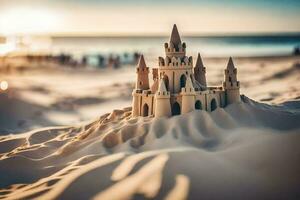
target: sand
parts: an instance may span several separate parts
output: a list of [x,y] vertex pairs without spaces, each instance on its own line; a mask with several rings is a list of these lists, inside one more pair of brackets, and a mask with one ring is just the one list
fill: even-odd
[[[130,118],[131,108],[115,109],[105,114],[100,108],[96,119],[92,120],[92,114],[88,122],[79,119],[65,126],[56,126],[23,131],[33,126],[19,127],[12,125],[11,130],[19,130],[18,135],[8,131],[0,136],[0,199],[152,199],[299,199],[300,170],[300,106],[299,95],[300,89],[297,83],[300,76],[297,58],[263,59],[247,59],[237,59],[239,74],[239,78],[242,82],[242,102],[218,109],[211,113],[203,111],[196,111],[183,115],[160,119],[146,118]],[[46,113],[54,111],[47,106],[57,102],[58,98],[72,97],[71,105],[78,105],[73,110],[79,110],[86,106],[78,103],[78,99],[88,101],[87,105],[97,102],[92,110],[101,105],[105,107],[107,101],[99,101],[92,98],[104,98],[94,89],[102,89],[103,82],[93,85],[94,81],[81,87],[93,89],[91,93],[86,90],[77,94],[64,92],[57,94],[58,89],[50,86],[51,80],[59,76],[67,77],[54,71],[48,84],[41,76],[35,77],[30,73],[21,75],[13,86],[16,92],[11,99],[28,102],[30,100],[32,105],[38,106],[27,94],[40,94],[40,90],[34,92],[27,84],[28,90],[21,89],[20,82],[26,82],[26,77],[30,76],[39,83],[44,83],[43,89],[51,89],[49,93],[53,99],[45,98],[44,105],[40,110],[45,119],[38,118],[43,123],[49,125]],[[207,60],[212,66],[208,79],[212,83],[218,83],[222,73],[215,66],[224,64],[222,60]],[[107,81],[107,87],[118,89],[131,88],[131,83],[127,80],[135,74],[129,73],[118,81],[120,85]],[[99,74],[84,72],[80,77],[106,77]],[[66,106],[54,107],[59,115],[65,111]],[[79,79],[72,84],[71,90],[82,83]],[[30,112],[25,109],[21,111],[25,117],[31,117]],[[16,80],[15,75],[6,75],[7,80]],[[55,125],[63,125],[63,121],[57,120]],[[103,96],[109,97],[111,93],[102,92]],[[124,102],[130,103],[130,96]],[[32,125],[37,126],[34,119]],[[12,118],[19,115],[18,111]],[[124,69],[123,74],[130,69]],[[83,115],[79,113],[71,116]],[[67,79],[63,85],[71,79]]]

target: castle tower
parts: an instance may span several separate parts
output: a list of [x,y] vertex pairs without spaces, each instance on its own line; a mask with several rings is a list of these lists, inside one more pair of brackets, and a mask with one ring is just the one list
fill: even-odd
[[160,81],[158,89],[155,95],[156,102],[155,103],[155,117],[160,117],[164,116],[168,117],[171,116],[171,111],[170,96],[170,92],[167,91],[165,85],[164,80],[162,79],[160,79]]
[[165,52],[166,56],[165,58],[159,57],[159,64],[158,73],[160,79],[164,79],[166,88],[172,94],[180,93],[182,88],[184,88],[186,83],[186,79],[193,74],[193,62],[192,57],[186,57],[186,43],[182,42],[176,25],[174,25],[171,34],[169,43],[165,43]]
[[240,86],[239,81],[237,81],[237,70],[234,65],[233,62],[232,58],[230,57],[229,61],[225,70],[225,79],[223,83],[223,86],[225,90],[226,94],[226,101],[227,105],[230,104],[241,101],[240,100],[240,90],[239,92]]
[[145,56],[141,55],[136,69],[137,76],[136,85],[136,89],[143,90],[148,90],[149,88],[149,80],[148,76],[149,72],[149,68],[147,67],[145,62],[144,57]]
[[140,106],[140,101],[139,94],[143,93],[142,92],[142,90],[148,90],[149,88],[149,80],[148,76],[149,72],[149,68],[146,65],[143,55],[141,55],[136,69],[137,77],[136,84],[135,88],[132,93],[133,98],[132,105],[132,116],[135,117],[140,115],[139,104]]
[[202,59],[200,55],[200,53],[198,53],[198,55],[195,67],[194,68],[194,74],[196,81],[202,85],[203,86],[207,86],[206,79],[206,69],[203,64]]
[[137,90],[133,90],[132,95],[133,98],[132,103],[132,117],[136,117],[139,116],[139,101],[140,103],[139,99],[138,92]]
[[183,88],[181,89],[182,101],[182,105],[181,112],[182,114],[190,112],[194,110],[196,108],[194,107],[195,101],[195,91],[190,77],[188,77],[185,88]]
[[169,43],[165,43],[165,48],[166,56],[168,56],[170,58],[174,57],[178,57],[182,58],[185,56],[186,52],[186,44],[184,43],[182,43],[178,30],[176,24],[174,24],[173,27],[171,34],[170,40]]

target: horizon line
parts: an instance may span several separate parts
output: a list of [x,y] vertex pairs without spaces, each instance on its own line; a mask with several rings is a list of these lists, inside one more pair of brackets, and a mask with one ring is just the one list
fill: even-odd
[[[69,32],[71,33],[49,33],[20,34],[12,34],[8,35],[0,34],[0,37],[6,38],[9,37],[24,37],[28,36],[33,37],[41,37],[62,38],[66,37],[73,38],[83,38],[81,37],[92,38],[100,37],[105,38],[123,38],[127,37],[131,38],[136,37],[140,38],[145,37],[169,37],[170,35],[171,34],[159,33],[148,34],[138,33],[137,34],[131,33],[124,33],[120,34],[114,33],[73,33]],[[189,38],[196,37],[242,37],[253,36],[251,37],[260,36],[299,36],[300,38],[300,31],[284,31],[280,32],[234,32],[212,33],[214,32],[208,33],[195,33],[179,34],[183,37],[191,37]]]

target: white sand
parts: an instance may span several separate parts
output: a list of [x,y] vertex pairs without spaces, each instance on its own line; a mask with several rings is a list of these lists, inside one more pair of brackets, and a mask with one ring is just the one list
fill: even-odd
[[300,136],[300,101],[278,106],[271,106],[257,103],[243,96],[244,103],[231,105],[224,109],[218,109],[211,113],[197,111],[184,115],[170,118],[154,119],[143,118],[129,119],[130,110],[116,110],[109,115],[105,115],[91,124],[79,127],[52,128],[33,131],[24,134],[3,136],[0,143],[1,151],[0,169],[1,179],[0,187],[5,189],[0,190],[1,198],[8,199],[38,198],[47,199],[130,199],[134,197],[177,199],[267,199],[282,198],[289,199],[296,198],[300,193],[299,189],[300,179],[300,150],[299,146]]
[[[263,68],[269,68],[268,73],[264,73],[257,63],[262,61],[245,62],[241,60],[240,78],[244,83],[243,92],[257,99],[276,104],[272,105],[256,102],[244,96],[241,103],[218,109],[213,112],[197,111],[184,115],[160,119],[142,118],[130,119],[130,108],[115,111],[103,115],[93,122],[74,126],[45,128],[19,134],[0,135],[0,189],[0,199],[142,199],[146,198],[165,199],[299,199],[300,193],[300,122],[299,79],[299,69],[293,65],[294,60],[267,63]],[[272,65],[274,70],[270,71]]]

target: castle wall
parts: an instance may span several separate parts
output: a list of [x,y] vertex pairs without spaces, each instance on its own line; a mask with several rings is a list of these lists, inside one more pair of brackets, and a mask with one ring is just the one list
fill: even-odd
[[154,113],[156,117],[161,117],[165,116],[167,117],[171,116],[171,110],[170,99],[166,96],[156,96],[156,100],[155,101],[157,102],[154,102],[155,108],[155,113]]
[[194,103],[195,105],[197,101],[200,101],[201,103],[201,110],[207,110],[206,96],[205,92],[197,92],[195,98],[195,103]]
[[211,112],[212,111],[218,107],[221,107],[221,92],[213,91],[209,91],[209,92],[206,96],[206,105],[207,111]]
[[182,75],[184,75],[186,76],[186,80],[192,73],[192,67],[188,66],[182,67],[177,66],[173,66],[171,67],[161,67],[159,68],[159,72],[160,78],[164,78],[165,74],[168,78],[168,84],[166,84],[167,89],[172,93],[180,93],[181,89],[181,84],[180,79]]
[[220,93],[220,105],[222,108],[226,106],[226,95],[225,91],[220,91],[219,95]]
[[188,94],[184,94],[186,95],[182,95],[182,103],[181,112],[182,114],[190,112],[194,110],[195,110],[195,95],[190,94],[190,95]]
[[154,94],[153,94],[148,90],[145,90],[143,91],[134,92],[133,95],[133,105],[132,110],[133,116],[147,116],[154,115]]
[[133,98],[132,107],[132,115],[135,117],[140,115],[140,107],[141,97],[137,92],[137,90],[134,90],[132,94]]
[[240,93],[238,89],[227,89],[226,92],[226,100],[227,104],[231,104],[237,102],[241,101],[240,100]]
[[[143,94],[142,92],[141,97],[140,112],[142,116],[147,116],[154,115],[154,94],[148,93],[151,91],[143,91]],[[144,112],[145,110],[145,105],[147,105],[148,109],[146,110],[148,110],[148,114]]]
[[197,111],[196,107],[196,102],[197,104],[197,106],[199,106],[199,102],[198,104],[197,101],[200,101],[201,109],[197,109],[199,110],[203,110],[211,112],[212,111],[212,101],[215,100],[215,104],[216,108],[219,107],[224,107],[226,106],[225,101],[225,92],[221,90],[215,90],[211,91],[197,91],[193,98],[190,98],[188,103],[183,101],[183,96],[180,94],[175,94],[171,95],[170,99],[171,105],[171,109],[176,102],[180,105],[181,111],[184,105],[182,104],[187,104],[192,105]]
[[[199,102],[196,102],[200,100],[201,110],[205,110],[210,112],[219,107],[226,107],[226,98],[225,91],[221,90],[208,90],[206,91],[196,91],[195,95],[191,95],[192,98],[184,99],[181,93],[176,94],[172,94],[169,99],[165,99],[159,102],[165,102],[162,104],[170,104],[172,109],[174,109],[174,106],[177,102],[180,108],[180,113],[187,113],[186,109],[190,110],[196,109],[197,106],[199,107]],[[136,114],[136,116],[144,116],[155,115],[155,108],[156,104],[155,100],[154,95],[150,90],[146,90],[142,91],[137,91],[140,93],[133,93],[133,109],[138,111],[133,113],[133,115]],[[162,109],[167,106],[161,106],[161,110]],[[186,105],[189,105],[187,109]]]
[[171,106],[172,108],[172,105],[175,105],[173,104],[177,102],[180,106],[181,108],[182,106],[182,96],[179,94],[174,94],[176,95],[171,95],[170,100]]

